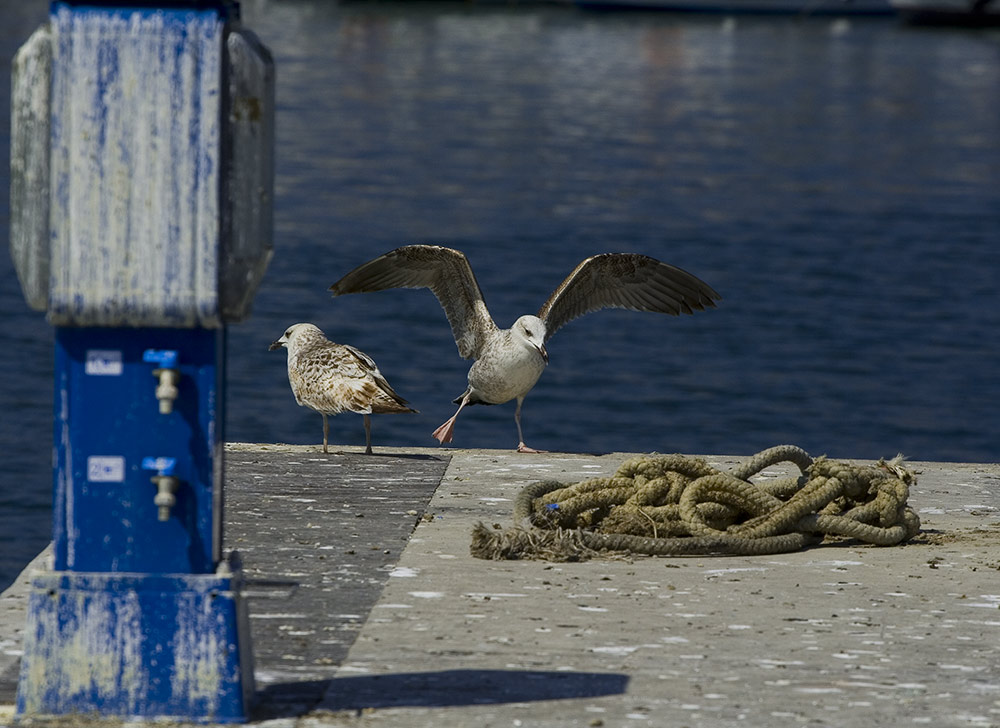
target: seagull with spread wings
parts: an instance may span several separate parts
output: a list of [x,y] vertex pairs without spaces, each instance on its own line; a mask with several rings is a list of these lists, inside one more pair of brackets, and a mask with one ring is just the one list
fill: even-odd
[[453,402],[460,405],[455,414],[432,433],[441,444],[452,442],[456,418],[465,406],[477,404],[496,405],[516,399],[515,420],[517,426],[520,452],[540,452],[525,445],[521,424],[521,409],[525,396],[532,389],[549,361],[545,344],[559,328],[575,318],[603,308],[619,308],[677,315],[711,307],[722,297],[702,280],[679,268],[640,254],[606,253],[584,259],[555,290],[535,315],[520,316],[509,329],[499,329],[490,315],[472,269],[463,252],[435,245],[410,245],[396,249],[359,266],[330,287],[334,295],[379,291],[394,288],[430,288],[447,315],[461,357],[475,360],[468,374],[468,388]]

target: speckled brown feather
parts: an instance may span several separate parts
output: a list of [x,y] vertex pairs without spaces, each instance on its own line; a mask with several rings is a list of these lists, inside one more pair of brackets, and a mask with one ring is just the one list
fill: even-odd
[[288,368],[289,382],[299,404],[329,415],[339,414],[345,410],[360,414],[380,414],[414,412],[387,382],[369,357],[353,347],[328,341],[310,340],[299,345],[294,352],[289,351]]

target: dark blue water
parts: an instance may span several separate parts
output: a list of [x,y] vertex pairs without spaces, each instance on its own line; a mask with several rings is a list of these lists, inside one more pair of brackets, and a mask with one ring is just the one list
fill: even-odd
[[[274,52],[279,72],[275,255],[249,321],[230,328],[228,441],[319,443],[322,418],[295,405],[285,377],[284,354],[266,348],[292,322],[309,321],[372,355],[390,381],[422,414],[374,418],[374,445],[434,446],[429,433],[454,411],[450,400],[463,392],[468,363],[459,358],[443,313],[429,291],[396,291],[331,299],[326,288],[355,265],[401,244],[435,241],[467,252],[498,325],[535,310],[579,260],[598,251],[638,251],[678,264],[706,280],[724,296],[718,309],[682,319],[608,310],[574,321],[549,342],[551,364],[524,404],[523,423],[528,444],[553,450],[746,453],[787,441],[832,457],[877,458],[903,452],[915,460],[997,461],[1000,429],[1000,37],[994,32],[912,29],[891,20],[774,19],[598,14],[558,7],[489,9],[461,4],[338,4],[316,2],[244,2],[244,18]],[[0,286],[7,345],[0,350],[0,453],[0,586],[48,540],[52,334],[42,315],[26,311],[8,259],[1,257]],[[512,405],[470,408],[459,417],[455,446],[513,448],[517,440]],[[3,2],[0,55],[5,63],[46,11]],[[362,419],[346,414],[330,421],[333,443],[363,444]],[[0,67],[0,95],[8,104],[9,67]],[[4,148],[9,136],[6,106],[0,118]]]

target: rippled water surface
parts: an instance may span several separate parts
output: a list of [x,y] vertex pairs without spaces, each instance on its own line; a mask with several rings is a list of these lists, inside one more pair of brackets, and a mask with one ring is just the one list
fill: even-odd
[[[284,355],[266,348],[291,322],[308,321],[367,352],[420,415],[374,417],[374,445],[433,446],[429,433],[454,411],[450,400],[463,392],[468,363],[459,358],[443,313],[430,292],[403,290],[331,299],[326,288],[354,265],[402,244],[435,241],[468,254],[498,325],[535,310],[579,260],[598,251],[638,251],[669,261],[702,277],[724,296],[717,310],[679,318],[607,310],[573,322],[549,342],[550,366],[524,404],[523,423],[528,444],[553,450],[746,453],[787,441],[830,456],[871,459],[903,452],[916,460],[997,461],[1000,335],[1000,36],[991,32],[908,28],[892,19],[742,18],[593,13],[561,7],[484,8],[461,4],[316,2],[244,2],[244,18],[276,55],[278,82],[275,256],[248,322],[231,327],[226,434],[230,441],[319,443],[322,418],[296,406],[286,382]],[[0,265],[7,346],[0,350],[0,445],[7,461],[0,473],[0,586],[49,539],[52,334],[42,315],[27,311],[6,255]],[[458,420],[455,446],[508,448],[517,444],[512,405],[467,409]],[[1,4],[0,54],[5,64],[46,11],[10,0]],[[346,414],[330,421],[333,443],[363,444],[362,418]],[[9,65],[0,68],[2,104],[9,104]],[[7,170],[1,169],[0,209],[6,213]],[[9,114],[2,111],[0,137],[7,148]]]

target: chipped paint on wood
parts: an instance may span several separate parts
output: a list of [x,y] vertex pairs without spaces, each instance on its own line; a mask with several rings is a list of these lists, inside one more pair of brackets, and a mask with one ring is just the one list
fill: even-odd
[[30,598],[30,608],[36,618],[27,637],[25,658],[22,664],[22,683],[45,687],[40,691],[22,690],[19,694],[24,714],[51,712],[45,706],[57,695],[63,700],[85,695],[95,706],[114,699],[125,689],[128,704],[135,704],[150,679],[141,667],[142,631],[138,594],[132,593],[117,594],[74,590],[62,590],[49,585],[43,590],[35,589]]
[[[243,318],[270,258],[273,161],[274,68],[268,51],[250,34],[238,28],[236,7],[225,1],[158,8],[150,4],[100,6],[55,0],[49,25],[37,32],[16,58],[12,196],[13,254],[29,305],[47,310],[61,346],[74,337],[100,355],[117,354],[116,370],[89,370],[89,351],[71,361],[57,346],[55,564],[89,571],[42,571],[33,578],[17,712],[30,717],[106,716],[226,722],[244,722],[253,690],[252,656],[239,572],[182,574],[177,571],[212,569],[221,558],[221,374],[223,322]],[[132,507],[128,486],[145,499],[149,474],[126,472],[125,443],[132,463],[157,454],[176,436],[210,447],[214,460],[195,448],[185,483],[205,485],[207,498],[187,490],[188,509],[155,531],[121,516]],[[140,436],[112,437],[138,422],[107,403],[149,404],[153,383],[134,350],[148,340],[161,347],[168,331],[196,354],[184,357],[186,388],[198,379],[196,417],[160,419]],[[122,505],[107,509],[86,490],[92,460],[103,500]],[[70,367],[84,383],[72,390]],[[100,476],[112,460],[115,477]],[[205,333],[215,338],[214,346],[204,346]],[[117,349],[97,344],[112,339]]]
[[250,31],[227,24],[212,11],[170,12],[131,8],[96,10],[55,4],[53,22],[39,29],[17,54],[13,65],[11,167],[11,251],[28,305],[48,311],[51,322],[58,325],[213,326],[245,319],[271,257],[273,244],[274,66],[269,52]]
[[120,326],[219,326],[218,288],[219,201],[222,43],[225,23],[215,11],[162,12],[154,9],[95,10],[57,5],[52,15],[53,51],[52,107],[51,254],[50,320],[57,325]]
[[239,595],[241,576],[193,575],[163,576],[58,572],[34,573],[28,607],[33,616],[26,634],[18,699],[18,714],[34,717],[94,714],[127,718],[196,718],[210,722],[243,722],[253,691],[252,659],[247,629],[237,629],[238,624],[246,625],[245,603]]
[[171,687],[174,694],[187,696],[192,703],[204,702],[210,704],[220,692],[222,677],[219,672],[219,655],[224,654],[230,645],[221,643],[217,625],[211,624],[215,616],[212,610],[210,601],[187,595],[184,599],[184,608],[179,610],[175,628],[176,635],[174,645],[176,668],[171,676]]
[[46,310],[48,302],[50,268],[49,249],[49,199],[50,90],[52,66],[52,40],[50,26],[46,24],[35,31],[14,57],[12,66],[11,131],[10,165],[11,169],[10,198],[11,221],[10,244],[12,256],[27,303],[35,310]]

